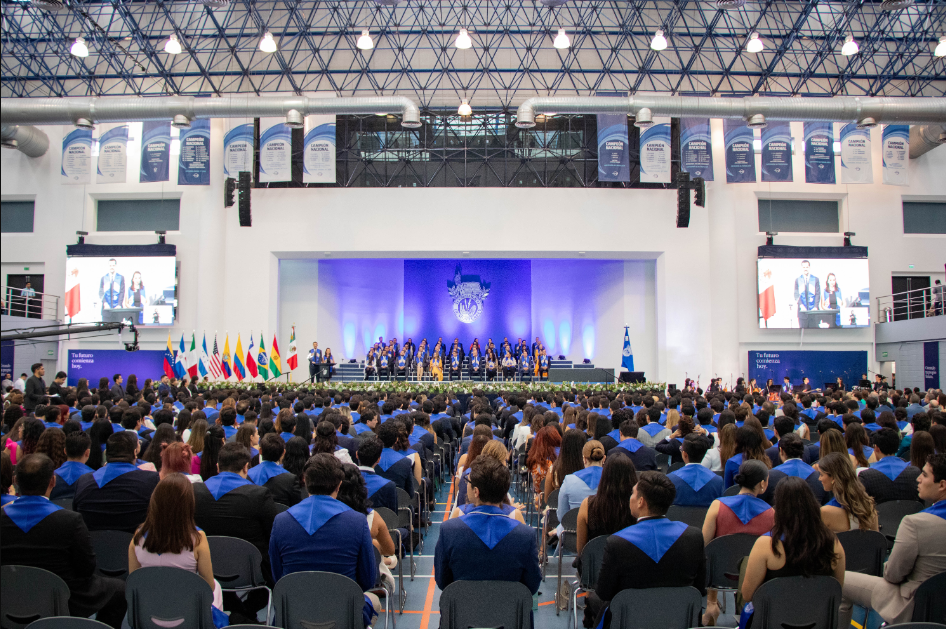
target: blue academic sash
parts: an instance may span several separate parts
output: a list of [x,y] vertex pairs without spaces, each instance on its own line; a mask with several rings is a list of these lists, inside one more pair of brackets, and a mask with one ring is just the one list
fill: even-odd
[[295,519],[310,536],[314,534],[334,516],[352,509],[343,503],[327,495],[312,495],[286,511]]
[[134,464],[128,463],[110,463],[92,473],[99,488],[102,488],[112,480],[120,476],[138,469]]
[[648,423],[640,428],[652,437],[656,437],[657,434],[666,429],[665,427],[657,423]]
[[366,484],[367,493],[369,497],[376,493],[380,489],[391,481],[375,473],[362,470],[361,471]]
[[238,474],[230,472],[221,472],[205,481],[204,485],[208,489],[215,500],[219,500],[223,496],[233,490],[241,486],[253,484],[253,482],[244,478]]
[[383,471],[387,471],[392,466],[405,457],[391,448],[384,448],[377,464]]
[[[946,519],[946,499],[939,501],[935,503],[930,507],[922,511],[924,513],[929,513],[935,515],[944,519]],[[22,498],[18,499],[22,501]]]
[[793,476],[803,479],[807,479],[814,471],[813,467],[807,464],[802,459],[791,459],[772,469],[780,471],[789,476]]
[[519,525],[518,521],[509,517],[500,507],[482,505],[472,509],[459,519],[470,528],[479,539],[491,550]]
[[895,456],[888,456],[872,464],[870,468],[881,472],[892,481],[895,481],[905,468],[911,465]]
[[629,542],[642,551],[657,564],[669,549],[682,535],[688,527],[686,523],[671,521],[663,517],[643,520],[614,534]]
[[287,444],[289,440],[295,436],[293,433],[289,432],[282,432],[278,435],[284,440]]
[[717,477],[716,473],[698,463],[686,465],[672,473],[683,481],[696,492],[698,492],[715,477]]
[[587,485],[589,489],[596,490],[599,485],[602,473],[602,467],[593,465],[585,468],[574,473],[574,475]]
[[60,477],[68,485],[73,485],[79,477],[85,474],[95,472],[92,468],[78,461],[66,461],[55,471],[56,475]]
[[615,429],[610,432],[606,435],[619,442],[620,442],[621,438],[620,431],[619,429]]
[[262,486],[272,478],[281,474],[290,474],[282,466],[275,462],[264,460],[249,470],[248,477],[254,484]]
[[634,438],[629,438],[620,442],[617,447],[620,447],[632,453],[634,453],[641,448],[644,447],[644,444],[638,440]]
[[49,515],[63,508],[51,502],[45,496],[22,496],[6,506],[3,510],[10,518],[24,533],[28,533],[31,529]]
[[773,507],[761,499],[749,494],[739,494],[734,496],[726,496],[719,498],[720,502],[730,508],[737,517],[744,525],[749,523],[753,519]]

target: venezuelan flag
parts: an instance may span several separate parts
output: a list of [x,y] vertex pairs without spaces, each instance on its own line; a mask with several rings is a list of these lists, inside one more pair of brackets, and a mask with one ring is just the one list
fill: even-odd
[[233,364],[234,372],[238,381],[242,381],[246,375],[242,357],[243,353],[240,336],[239,333],[235,349],[235,353],[233,359]]
[[175,379],[174,365],[175,361],[174,352],[172,348],[170,333],[169,335],[166,350],[164,355],[163,368],[164,374],[170,379]]

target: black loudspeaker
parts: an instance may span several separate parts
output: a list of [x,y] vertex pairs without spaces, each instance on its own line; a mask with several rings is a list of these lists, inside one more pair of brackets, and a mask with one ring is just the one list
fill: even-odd
[[621,372],[619,375],[620,382],[625,383],[642,383],[646,382],[644,372]]
[[235,204],[234,195],[236,188],[236,179],[228,177],[225,181],[225,207],[231,207]]
[[614,383],[614,370],[602,368],[587,369],[583,368],[579,369],[569,368],[550,368],[548,381],[553,383],[570,382],[595,383]]
[[252,226],[250,189],[250,172],[239,172],[239,184],[238,188],[239,194],[238,206],[239,218],[240,227],[246,226],[247,227]]
[[690,212],[690,180],[689,173],[685,171],[677,172],[677,189],[678,193],[677,224],[677,228],[686,228],[689,226]]

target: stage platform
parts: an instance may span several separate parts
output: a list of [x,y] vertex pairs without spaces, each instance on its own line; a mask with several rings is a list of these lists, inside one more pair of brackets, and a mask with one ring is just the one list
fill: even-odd
[[[594,364],[588,363],[576,363],[566,360],[551,360],[550,365],[550,377],[548,382],[559,382],[614,383],[614,378],[611,370],[596,369]],[[365,363],[363,361],[356,363],[344,363],[336,365],[336,372],[331,382],[360,382],[365,380]],[[466,363],[465,363],[460,381],[465,382],[471,381],[468,375]],[[418,379],[412,375],[406,380],[414,382]],[[524,382],[530,382],[530,378],[526,378]]]

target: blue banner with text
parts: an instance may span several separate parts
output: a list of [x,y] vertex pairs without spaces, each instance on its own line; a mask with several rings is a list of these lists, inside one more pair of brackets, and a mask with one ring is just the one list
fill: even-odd
[[85,349],[68,351],[67,385],[74,388],[80,378],[87,378],[91,388],[97,387],[99,378],[107,377],[111,384],[114,374],[121,374],[126,381],[131,374],[137,375],[140,387],[146,378],[159,379],[163,373],[164,350],[142,350],[135,352],[129,352],[122,350]]

